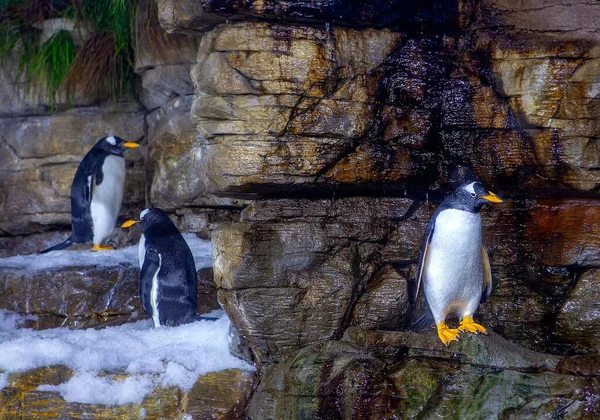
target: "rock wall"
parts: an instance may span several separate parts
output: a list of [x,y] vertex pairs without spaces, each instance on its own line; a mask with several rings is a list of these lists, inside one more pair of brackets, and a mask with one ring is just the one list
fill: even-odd
[[[182,229],[206,234],[213,228],[215,278],[220,300],[260,370],[260,382],[244,414],[250,418],[347,417],[390,418],[421,415],[598,417],[597,353],[600,349],[599,281],[599,121],[600,39],[596,29],[600,5],[562,0],[404,1],[349,2],[312,0],[291,2],[158,0],[161,25],[172,33],[192,36],[159,51],[148,51],[136,58],[143,85],[142,108],[125,105],[118,111],[79,105],[75,110],[40,116],[38,106],[24,104],[7,108],[0,153],[0,230],[3,255],[32,250],[32,243],[51,242],[68,228],[68,186],[78,158],[88,146],[64,138],[93,142],[108,128],[123,129],[146,146],[131,156],[126,213],[148,203],[168,209]],[[484,241],[490,253],[494,286],[491,298],[480,308],[477,318],[494,332],[488,337],[473,337],[445,350],[434,336],[402,333],[423,309],[423,301],[411,308],[407,297],[425,227],[440,200],[460,179],[476,176],[506,201],[483,210]],[[78,127],[85,137],[62,132],[60,127]],[[95,310],[78,313],[83,320]],[[108,125],[94,123],[114,117]]]
[[[424,388],[445,389],[449,376],[473,384],[494,370],[508,367],[486,362],[481,372],[473,360],[459,366],[438,366],[427,356],[415,361],[399,348],[393,369],[367,348],[354,358],[336,344],[351,329],[405,329],[421,309],[409,307],[407,296],[425,226],[440,199],[460,180],[475,175],[507,202],[484,210],[484,241],[490,252],[495,287],[489,301],[481,307],[478,316],[487,327],[524,348],[560,355],[598,353],[598,332],[598,193],[597,100],[599,79],[597,22],[600,6],[588,2],[546,1],[508,2],[493,0],[478,2],[385,2],[386,17],[377,19],[351,2],[194,2],[159,0],[161,24],[171,32],[191,34],[199,40],[197,63],[191,72],[196,94],[190,112],[197,129],[198,171],[211,195],[252,200],[237,222],[220,225],[213,235],[215,274],[220,300],[251,349],[262,370],[261,384],[246,413],[252,418],[292,418],[299,412],[326,415],[325,407],[339,409],[338,416],[368,415],[473,413],[476,406],[458,407]],[[556,415],[572,404],[576,418],[591,415],[595,394],[578,401],[573,395],[589,386],[566,377],[551,376],[561,383],[572,383],[560,392],[558,382],[539,395],[550,400],[574,392],[547,412],[533,410],[537,403],[517,396],[502,406],[488,407],[495,416],[510,412],[522,415]],[[525,386],[538,388],[549,379],[542,375],[523,378],[509,369],[503,379],[485,385],[494,390]],[[347,361],[365,382],[353,389],[343,370],[330,371]],[[388,398],[363,410],[360,404],[366,396]],[[426,372],[436,377],[410,388],[410,380]],[[419,404],[413,407],[409,388],[423,394]],[[467,385],[450,400],[457,401],[471,393]],[[569,375],[578,370],[561,371],[554,367],[541,370]],[[329,396],[338,393],[343,400],[330,401]],[[350,16],[334,13],[344,8]]]
[[[475,176],[508,201],[484,211],[485,241],[491,254],[495,286],[490,302],[481,308],[481,319],[499,333],[532,349],[555,352],[583,352],[600,348],[594,336],[597,317],[591,301],[578,289],[592,282],[598,262],[596,224],[599,150],[596,146],[597,44],[592,32],[577,22],[556,32],[551,19],[530,29],[510,6],[501,2],[446,4],[446,20],[406,18],[386,22],[387,28],[376,29],[324,24],[323,17],[313,10],[304,17],[312,23],[260,22],[273,16],[253,2],[226,11],[205,6],[183,10],[182,2],[158,2],[163,26],[183,33],[193,28],[202,33],[192,77],[196,93],[190,112],[197,128],[198,170],[210,193],[222,197],[258,199],[245,209],[240,223],[223,225],[215,234],[215,268],[221,299],[248,339],[259,361],[276,361],[302,346],[339,336],[347,326],[364,323],[370,327],[407,326],[413,309],[407,307],[407,282],[414,274],[420,241],[426,223],[440,198],[465,174]],[[577,19],[578,6],[551,2],[538,10],[532,5],[519,5],[530,19],[543,19],[548,9],[564,10]],[[293,20],[298,17],[283,4],[279,12]]]

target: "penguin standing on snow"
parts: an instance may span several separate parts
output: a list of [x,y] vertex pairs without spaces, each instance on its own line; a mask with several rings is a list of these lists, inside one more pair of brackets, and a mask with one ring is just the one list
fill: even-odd
[[197,316],[197,282],[195,262],[191,251],[182,235],[164,211],[157,208],[149,208],[141,211],[139,220],[130,220],[124,223],[121,227],[126,228],[139,223],[143,229],[143,233],[140,239],[138,250],[140,269],[140,278],[139,291],[141,304],[145,312],[152,316],[155,327],[162,326],[176,326],[203,318]]
[[[462,185],[443,201],[428,224],[423,243],[417,274],[417,286],[413,297],[416,302],[421,282],[424,286],[424,293],[431,312],[424,315],[416,324],[426,325],[432,314],[435,321],[439,338],[446,345],[458,338],[460,332],[485,333],[486,329],[473,321],[473,315],[480,303],[484,302],[490,295],[492,286],[490,265],[486,249],[482,244],[481,222],[480,211],[484,204],[503,202],[479,182],[471,182]],[[445,324],[446,317],[456,314],[460,319],[459,329],[451,329]]]
[[125,177],[125,160],[122,153],[128,148],[137,148],[138,144],[126,141],[116,136],[109,136],[98,141],[84,157],[77,170],[71,188],[72,235],[63,242],[42,251],[44,253],[65,248],[73,244],[93,242],[92,251],[109,250],[114,248],[108,246],[102,246],[101,243],[113,232],[120,209],[123,196]]

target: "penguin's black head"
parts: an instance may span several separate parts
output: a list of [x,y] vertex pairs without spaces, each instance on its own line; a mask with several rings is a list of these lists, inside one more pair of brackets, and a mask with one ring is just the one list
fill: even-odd
[[489,191],[484,185],[478,182],[469,182],[458,187],[447,200],[449,207],[472,212],[479,212],[485,203],[499,203],[503,201],[496,196],[493,192]]
[[121,228],[127,228],[132,226],[137,223],[139,223],[143,230],[146,231],[150,228],[160,225],[166,227],[175,227],[171,220],[166,213],[162,210],[158,208],[147,208],[142,211],[139,216],[139,219],[133,219],[126,222],[122,224]]
[[97,142],[94,148],[102,151],[108,154],[122,156],[125,150],[129,148],[137,148],[139,145],[136,143],[128,142],[121,138],[116,136],[109,136],[104,138],[103,138]]

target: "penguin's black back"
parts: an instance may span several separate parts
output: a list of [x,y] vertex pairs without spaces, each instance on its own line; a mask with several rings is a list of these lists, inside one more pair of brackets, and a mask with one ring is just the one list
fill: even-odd
[[103,177],[102,168],[105,158],[110,154],[94,146],[83,158],[76,172],[71,188],[72,237],[71,238],[73,243],[85,243],[93,241],[93,226],[90,209],[91,201],[91,196],[94,186],[102,183]]
[[[159,287],[158,304],[159,319],[161,325],[174,326],[194,321],[197,313],[197,283],[196,270],[193,255],[185,240],[174,224],[162,210],[152,209],[154,213],[158,212],[162,213],[160,219],[144,228],[146,255],[145,263],[152,252],[160,255],[160,270],[158,276]],[[142,273],[141,282],[150,284],[140,285],[140,296],[143,308],[151,308],[150,302],[143,302],[148,299],[153,275]],[[142,294],[142,289],[148,291]]]

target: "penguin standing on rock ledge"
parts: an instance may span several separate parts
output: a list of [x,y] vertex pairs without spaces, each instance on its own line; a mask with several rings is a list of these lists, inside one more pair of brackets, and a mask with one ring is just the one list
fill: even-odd
[[139,147],[137,143],[127,142],[121,138],[114,136],[109,136],[98,141],[84,157],[77,170],[72,183],[71,192],[72,235],[63,242],[41,251],[43,253],[63,249],[73,244],[93,242],[92,251],[111,250],[112,246],[102,246],[101,243],[113,232],[120,209],[123,196],[125,177],[125,161],[123,154],[126,149]]
[[[425,326],[431,322],[431,315],[435,321],[439,338],[446,345],[458,338],[460,332],[486,333],[486,329],[473,320],[473,315],[479,305],[489,297],[492,287],[491,270],[487,252],[482,242],[480,209],[487,203],[499,203],[503,201],[478,182],[470,182],[460,186],[442,202],[430,221],[425,234],[417,274],[417,284],[413,299],[417,299],[421,282],[423,283],[425,297],[431,311],[422,316],[415,324],[417,328]],[[458,329],[449,328],[445,321],[447,316],[458,315],[461,321]]]
[[152,316],[155,327],[164,326],[176,326],[201,319],[210,320],[216,319],[197,315],[197,284],[196,269],[193,255],[187,243],[177,228],[164,211],[157,208],[148,208],[141,212],[138,220],[129,220],[121,226],[127,228],[139,223],[144,230],[139,242],[138,251],[140,270],[140,278],[139,291],[141,304],[145,312]]

